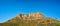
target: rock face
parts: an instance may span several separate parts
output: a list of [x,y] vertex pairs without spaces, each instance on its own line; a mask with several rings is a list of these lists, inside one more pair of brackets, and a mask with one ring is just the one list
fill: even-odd
[[41,13],[37,12],[37,13],[25,15],[19,14],[21,15],[18,15],[19,18],[25,20],[35,20],[44,18],[44,17]]
[[[9,20],[2,25],[5,26],[42,26],[39,24],[43,24],[43,26],[49,26],[51,25],[47,23],[57,23],[57,22],[51,19],[46,19],[43,14],[42,14],[38,12],[35,13],[31,14],[20,14],[16,17],[10,20]],[[10,25],[7,25],[8,24]]]

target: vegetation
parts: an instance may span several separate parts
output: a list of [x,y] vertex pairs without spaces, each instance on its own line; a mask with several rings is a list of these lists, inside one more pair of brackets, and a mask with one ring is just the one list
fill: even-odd
[[60,26],[60,23],[59,22],[55,23],[48,23],[50,22],[46,23],[42,23],[44,22],[38,24],[34,21],[32,21],[28,23],[22,22],[10,23],[4,23],[3,26]]

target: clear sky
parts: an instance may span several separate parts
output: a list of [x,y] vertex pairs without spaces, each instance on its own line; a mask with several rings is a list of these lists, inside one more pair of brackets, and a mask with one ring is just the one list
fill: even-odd
[[55,19],[56,17],[59,21],[60,19],[60,0],[0,0],[0,23],[6,22],[8,20],[13,18],[19,14],[20,13],[26,14],[36,12],[42,12],[46,17],[50,17]]

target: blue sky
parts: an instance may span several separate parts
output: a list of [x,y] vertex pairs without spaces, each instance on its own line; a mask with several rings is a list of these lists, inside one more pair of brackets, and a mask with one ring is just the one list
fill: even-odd
[[60,0],[0,0],[0,23],[6,22],[8,20],[13,18],[19,14],[19,13],[26,14],[36,12],[42,12],[46,17],[50,17],[55,19],[56,17],[59,21],[60,19]]

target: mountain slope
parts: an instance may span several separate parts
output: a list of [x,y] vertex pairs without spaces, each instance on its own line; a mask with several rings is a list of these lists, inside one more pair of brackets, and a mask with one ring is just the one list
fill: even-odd
[[56,25],[60,26],[59,24],[60,24],[59,22],[53,19],[49,18],[45,18],[44,15],[38,12],[31,14],[20,14],[16,17],[10,20],[9,20],[2,25],[5,26],[58,26]]

